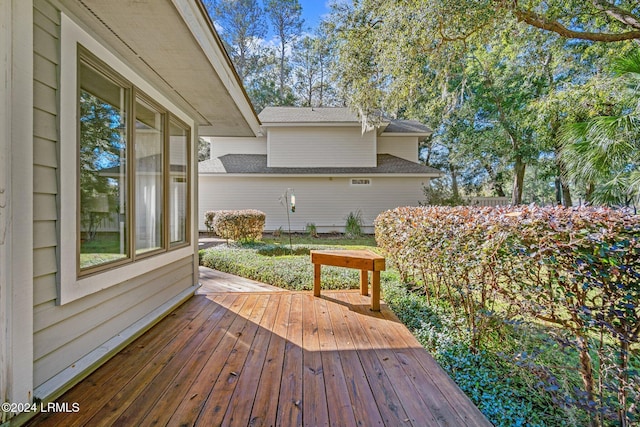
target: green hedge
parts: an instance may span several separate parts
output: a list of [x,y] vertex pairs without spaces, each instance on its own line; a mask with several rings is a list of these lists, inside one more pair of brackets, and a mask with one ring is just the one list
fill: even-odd
[[260,240],[263,234],[266,217],[265,213],[257,210],[248,209],[246,210],[226,210],[216,211],[211,215],[213,221],[212,225],[215,232],[220,237],[237,241],[253,241]]
[[633,422],[636,418],[634,403],[640,397],[638,375],[632,364],[637,360],[640,335],[640,218],[627,212],[602,208],[523,207],[514,208],[446,207],[399,208],[382,214],[375,221],[377,243],[397,266],[404,280],[423,282],[427,297],[447,302],[464,321],[462,325],[471,336],[472,351],[482,351],[499,324],[519,319],[534,319],[557,328],[564,344],[574,347],[577,353],[575,369],[580,372],[584,387],[567,403],[590,411],[594,424],[605,424],[613,420]]

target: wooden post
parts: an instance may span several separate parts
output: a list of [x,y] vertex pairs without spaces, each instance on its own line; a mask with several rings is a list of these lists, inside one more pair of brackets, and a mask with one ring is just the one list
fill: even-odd
[[372,311],[380,311],[380,271],[374,270],[376,271],[372,271],[372,288],[371,307]]
[[366,296],[368,295],[368,270],[361,270],[360,273],[360,285],[361,295]]
[[320,295],[321,281],[321,264],[314,264],[314,288],[313,292],[315,297],[319,297]]

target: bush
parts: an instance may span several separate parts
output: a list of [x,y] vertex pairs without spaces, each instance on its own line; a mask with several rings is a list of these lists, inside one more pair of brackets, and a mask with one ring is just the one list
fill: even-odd
[[349,238],[359,237],[363,235],[362,228],[363,224],[361,210],[356,212],[350,212],[346,219],[345,230],[345,235]]
[[460,334],[459,319],[451,315],[450,308],[435,304],[427,304],[425,296],[410,291],[403,285],[392,281],[384,284],[383,288],[385,301],[402,322],[408,327],[418,340],[436,359],[440,365],[495,426],[519,426],[567,425],[562,420],[564,413],[552,404],[551,399],[546,391],[532,388],[528,382],[536,383],[531,374],[508,363],[491,351],[472,352],[469,347],[470,337],[465,333]]
[[206,211],[204,215],[205,218],[204,223],[207,228],[207,230],[209,233],[213,232],[214,226],[215,214],[216,216],[217,211]]
[[256,210],[222,210],[215,213],[213,224],[214,231],[219,236],[228,240],[243,241],[255,241],[262,238],[266,216],[263,212]]
[[[583,389],[571,398],[571,404],[591,412],[593,421],[600,426],[617,418],[621,424],[634,421],[634,400],[640,395],[632,360],[637,360],[637,350],[640,339],[640,217],[621,211],[599,208],[525,207],[514,208],[446,207],[401,208],[381,214],[375,221],[377,243],[398,267],[404,279],[417,278],[424,282],[426,297],[445,300],[465,322],[465,327],[471,338],[471,351],[480,351],[499,323],[520,317],[536,319],[559,328],[558,336],[562,345],[576,348],[575,364],[582,377]],[[597,354],[598,366],[591,360]]]
[[317,238],[318,237],[317,228],[315,224],[313,223],[307,223],[306,226],[306,230],[307,234],[311,237]]

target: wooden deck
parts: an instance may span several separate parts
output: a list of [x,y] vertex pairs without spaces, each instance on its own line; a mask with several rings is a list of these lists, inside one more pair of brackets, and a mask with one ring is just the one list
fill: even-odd
[[383,303],[378,313],[369,310],[370,300],[356,291],[326,292],[319,299],[307,292],[216,293],[195,296],[64,395],[57,402],[79,403],[79,413],[41,413],[29,424],[41,426],[159,425],[318,426],[487,426],[491,425]]

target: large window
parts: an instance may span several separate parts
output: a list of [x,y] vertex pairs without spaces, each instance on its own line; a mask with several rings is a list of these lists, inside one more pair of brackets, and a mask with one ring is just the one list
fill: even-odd
[[79,239],[78,265],[80,274],[90,273],[188,244],[189,190],[189,128],[123,78],[86,52],[81,50],[79,64],[79,127],[78,131],[79,147],[78,231]]
[[188,242],[187,234],[188,226],[188,175],[189,155],[188,146],[189,137],[188,128],[175,120],[171,120],[169,128],[170,130],[170,146],[169,144],[170,162],[169,213],[170,222],[169,229],[171,247],[179,246]]
[[136,119],[135,128],[135,207],[136,211],[135,220],[135,246],[137,255],[163,248],[163,176],[164,130],[164,114],[141,99],[136,99],[135,108]]
[[80,78],[79,99],[80,122],[79,127],[79,185],[80,268],[83,269],[128,258],[128,231],[129,203],[127,203],[127,181],[126,160],[129,145],[127,132],[131,89],[115,78],[99,72],[86,61],[81,61],[79,69]]

